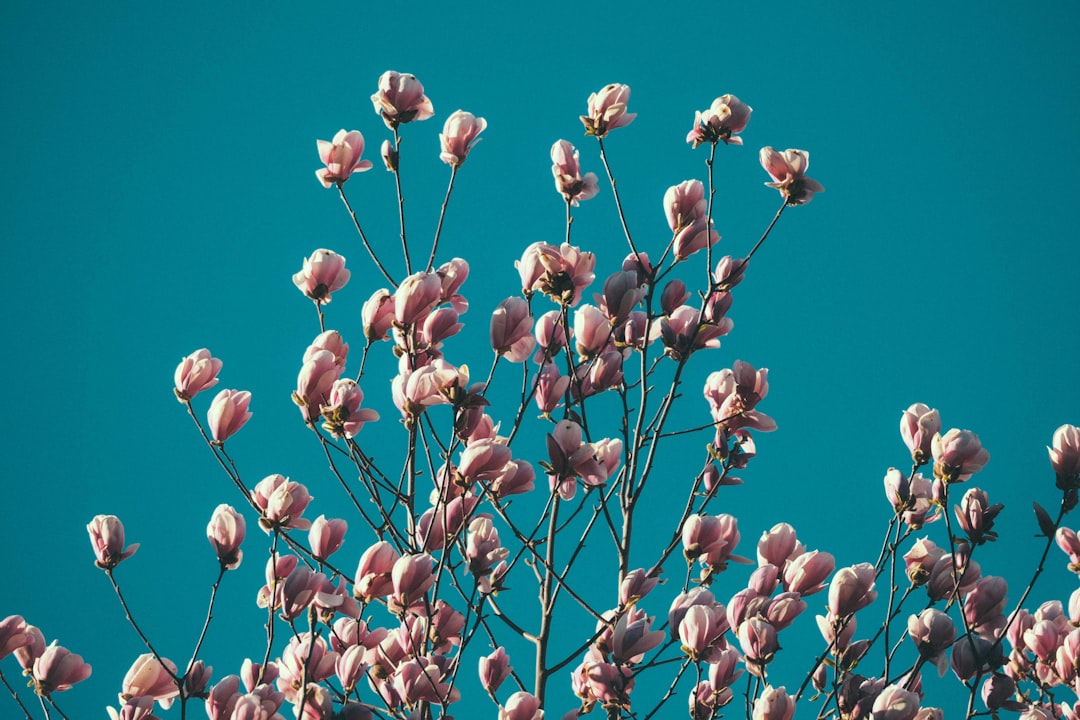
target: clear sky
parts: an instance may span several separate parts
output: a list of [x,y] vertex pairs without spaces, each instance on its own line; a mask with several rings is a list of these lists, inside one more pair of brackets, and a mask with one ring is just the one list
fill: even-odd
[[[289,280],[307,254],[325,246],[347,255],[354,279],[329,308],[330,320],[360,350],[359,306],[380,283],[337,198],[315,180],[316,142],[343,127],[364,132],[372,161],[386,132],[368,100],[381,73],[389,68],[418,75],[435,105],[436,119],[406,129],[408,212],[415,227],[432,228],[447,180],[436,137],[447,114],[460,107],[488,119],[489,128],[460,174],[439,257],[471,260],[469,332],[482,350],[490,308],[520,286],[512,262],[530,242],[562,240],[563,205],[551,186],[549,147],[560,137],[579,145],[585,170],[603,171],[579,122],[588,94],[611,82],[630,84],[637,121],[613,134],[607,147],[636,236],[647,249],[668,241],[660,199],[668,186],[704,174],[705,151],[684,144],[695,113],[723,93],[734,93],[755,108],[743,147],[720,148],[716,212],[720,254],[745,255],[779,203],[756,159],[761,145],[806,148],[826,193],[785,214],[735,297],[733,334],[699,367],[702,374],[742,359],[771,369],[767,410],[781,429],[759,439],[759,456],[716,509],[739,516],[746,556],[762,530],[788,520],[808,545],[832,551],[840,566],[873,559],[890,512],[880,481],[887,468],[907,462],[897,430],[900,411],[918,400],[940,409],[946,426],[976,430],[993,457],[977,483],[1007,507],[998,522],[1002,539],[983,557],[984,572],[1007,576],[1016,599],[1036,560],[1031,501],[1056,502],[1045,446],[1061,423],[1080,424],[1076,279],[1080,258],[1070,177],[1080,162],[1078,7],[1070,2],[971,8],[864,3],[530,3],[478,3],[453,7],[424,0],[400,7],[362,3],[5,3],[0,11],[0,81],[6,100],[0,124],[0,254],[9,279],[2,286],[5,394],[0,475],[9,509],[0,535],[9,549],[0,594],[0,617],[17,612],[93,664],[92,679],[58,698],[71,717],[102,717],[140,645],[92,558],[84,526],[97,513],[117,514],[141,549],[119,572],[138,616],[178,661],[190,651],[216,567],[203,530],[216,504],[241,504],[171,394],[173,368],[182,356],[205,345],[226,362],[222,386],[252,390],[255,418],[229,446],[251,482],[276,471],[310,484],[326,515],[346,513],[290,400],[303,349],[317,330],[314,313]],[[263,615],[253,606],[266,551],[249,515],[248,561],[226,583],[205,655],[220,678],[261,645]],[[574,241],[596,252],[601,279],[627,254],[607,184],[577,212]],[[391,176],[378,167],[347,186],[371,236],[393,243],[397,221]],[[1078,583],[1055,548],[1033,598],[1065,600]],[[372,381],[366,392],[385,419],[387,437],[401,436],[385,388]],[[738,568],[716,594],[725,600],[746,581]],[[699,468],[670,465],[671,482],[687,482]],[[368,543],[358,536],[346,540],[349,566]],[[694,382],[686,406],[705,412]],[[800,624],[811,638],[818,602]],[[557,718],[572,702],[565,695],[549,715]]]

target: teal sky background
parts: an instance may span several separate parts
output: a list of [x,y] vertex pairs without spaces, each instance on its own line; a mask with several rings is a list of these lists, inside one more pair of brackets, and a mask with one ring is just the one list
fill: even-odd
[[[383,70],[417,74],[434,104],[436,118],[404,128],[406,208],[418,236],[430,238],[449,172],[438,160],[438,131],[458,107],[487,118],[488,129],[459,175],[438,259],[469,259],[467,330],[447,359],[486,369],[488,312],[521,285],[512,264],[530,242],[562,240],[564,207],[551,182],[549,148],[562,137],[580,147],[583,169],[603,174],[595,146],[578,122],[590,93],[613,81],[630,85],[636,121],[606,143],[636,242],[655,254],[670,239],[660,200],[669,185],[704,176],[707,151],[684,143],[695,113],[731,92],[755,108],[743,146],[719,149],[716,253],[745,255],[780,202],[756,160],[759,146],[804,148],[826,193],[784,215],[735,294],[734,330],[721,349],[697,358],[695,378],[741,359],[770,369],[771,392],[761,408],[779,422],[778,432],[758,437],[759,456],[712,509],[738,515],[747,556],[763,529],[791,521],[807,545],[833,552],[840,567],[875,558],[890,511],[880,481],[888,468],[908,462],[897,429],[900,412],[916,400],[940,409],[946,426],[975,430],[992,458],[973,482],[1007,505],[997,524],[1002,540],[981,552],[983,572],[1008,578],[1011,610],[1040,551],[1030,501],[1055,507],[1057,493],[1044,449],[1059,424],[1080,424],[1076,203],[1070,178],[1080,164],[1078,6],[1071,2],[997,6],[774,3],[723,4],[481,3],[454,7],[423,1],[399,6],[362,3],[5,3],[0,10],[0,79],[7,102],[0,124],[0,253],[4,266],[1,367],[6,383],[0,475],[9,509],[0,535],[8,548],[0,615],[20,614],[94,665],[92,678],[56,699],[71,717],[103,717],[140,645],[92,556],[84,526],[98,512],[119,515],[140,551],[117,571],[139,621],[173,660],[187,660],[218,568],[203,531],[215,505],[241,503],[170,391],[179,358],[204,346],[225,362],[221,386],[251,390],[254,419],[227,447],[251,485],[274,471],[307,483],[317,499],[308,514],[349,515],[290,399],[303,350],[318,330],[314,310],[290,282],[305,256],[324,246],[346,255],[353,279],[328,308],[328,322],[360,351],[359,305],[381,284],[334,192],[316,182],[316,143],[342,128],[364,132],[375,168],[345,186],[371,238],[383,247],[397,247],[393,178],[379,167],[378,146],[388,133],[368,100]],[[262,647],[264,614],[253,605],[267,551],[250,512],[245,564],[227,577],[203,655],[221,678]],[[598,286],[628,252],[605,181],[598,196],[576,211],[573,242],[597,253]],[[819,643],[812,617],[825,601],[817,595],[793,631],[813,644],[786,643],[777,684],[796,685]],[[1077,584],[1056,547],[1028,605],[1067,597]],[[369,404],[384,415],[368,442],[401,442],[396,412],[375,374],[364,385]],[[686,426],[708,421],[696,378],[685,389]],[[686,488],[700,464],[672,458],[664,481]],[[350,569],[368,542],[357,521],[341,553]],[[737,567],[714,588],[722,602],[744,586],[747,571]],[[548,717],[560,717],[573,699],[559,687]],[[482,704],[463,706],[458,715],[496,712]],[[685,713],[685,691],[668,712]],[[0,669],[19,683],[13,660]],[[0,717],[17,711],[5,696]]]

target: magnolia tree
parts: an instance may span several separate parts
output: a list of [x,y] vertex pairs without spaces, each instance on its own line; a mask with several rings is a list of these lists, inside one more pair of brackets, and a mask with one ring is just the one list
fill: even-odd
[[[430,718],[480,714],[489,697],[500,720],[597,714],[646,720],[659,714],[784,720],[794,717],[925,719],[945,717],[924,694],[924,672],[951,673],[970,717],[1012,711],[1024,718],[1080,717],[1080,593],[1036,604],[1031,593],[1055,542],[1080,573],[1080,539],[1062,520],[1077,503],[1080,429],[1064,424],[1052,437],[1047,487],[1056,481],[1058,507],[1034,509],[1045,549],[1014,604],[1006,604],[1006,583],[977,560],[1001,507],[971,481],[990,459],[974,432],[947,428],[936,410],[917,402],[901,414],[900,436],[909,453],[884,479],[887,525],[880,551],[839,569],[827,548],[807,548],[787,522],[768,529],[740,556],[738,518],[713,511],[717,499],[754,463],[756,434],[776,429],[766,410],[768,371],[737,360],[727,368],[715,360],[737,286],[749,277],[751,260],[785,211],[807,204],[823,187],[807,175],[808,153],[761,148],[760,161],[781,201],[760,239],[742,258],[717,255],[713,220],[714,158],[726,146],[739,146],[752,109],[731,94],[696,115],[686,142],[707,151],[704,176],[666,189],[662,204],[672,236],[664,245],[642,247],[627,225],[605,147],[607,135],[633,122],[628,86],[611,84],[590,96],[582,124],[596,144],[627,247],[622,265],[597,271],[594,253],[573,244],[573,209],[599,192],[598,175],[582,171],[578,149],[561,139],[550,149],[555,189],[565,205],[565,239],[523,247],[509,298],[471,310],[490,320],[490,347],[452,348],[468,309],[469,263],[460,257],[441,261],[439,240],[454,186],[487,121],[460,110],[449,115],[438,138],[450,178],[432,243],[419,246],[406,231],[401,178],[403,132],[436,114],[419,81],[409,74],[386,72],[371,101],[391,134],[380,153],[399,195],[400,245],[369,239],[345,192],[354,175],[372,169],[361,132],[343,130],[319,145],[318,181],[339,194],[373,269],[382,279],[362,308],[346,308],[341,332],[326,327],[332,296],[351,279],[343,254],[315,249],[291,280],[317,311],[318,333],[302,355],[293,397],[303,424],[342,493],[314,507],[306,485],[281,474],[252,479],[226,445],[251,417],[249,392],[226,388],[205,402],[224,365],[205,348],[186,356],[175,371],[175,394],[236,491],[211,516],[206,533],[220,568],[190,657],[167,659],[123,596],[118,568],[136,553],[118,517],[97,515],[88,526],[94,556],[145,648],[122,680],[112,719],[207,716],[213,720]],[[13,655],[33,692],[18,689],[13,665],[0,668],[14,704],[27,718],[64,716],[60,694],[90,675],[91,665],[16,614],[0,622],[0,658]],[[270,554],[250,620],[265,625],[265,639],[239,667],[213,668],[201,653],[218,587],[254,547]],[[781,677],[774,663],[782,638],[799,628],[816,638],[799,674]],[[404,453],[390,458],[365,443],[365,424],[394,425]],[[365,407],[365,394],[389,383],[396,417]],[[666,450],[677,437],[701,454],[676,472]],[[393,353],[397,370],[389,378],[367,368],[369,353]],[[710,363],[701,396],[685,382],[690,363]],[[363,552],[338,553],[347,532]],[[755,566],[751,573],[725,573],[733,562]],[[660,481],[664,502],[642,499]]]

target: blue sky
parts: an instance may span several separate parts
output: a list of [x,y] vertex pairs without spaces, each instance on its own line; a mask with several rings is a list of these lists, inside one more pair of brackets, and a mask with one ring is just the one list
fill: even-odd
[[[343,128],[363,131],[372,161],[386,132],[368,101],[383,70],[413,72],[424,82],[437,118],[406,129],[408,211],[414,228],[433,228],[446,182],[436,137],[447,114],[460,107],[488,119],[489,129],[459,176],[439,259],[462,256],[474,263],[461,357],[485,342],[488,309],[517,290],[513,262],[530,242],[562,238],[562,203],[551,187],[549,148],[560,137],[579,145],[585,170],[603,171],[578,121],[588,94],[613,81],[631,85],[635,123],[613,134],[607,146],[635,237],[655,248],[668,240],[660,201],[666,187],[704,174],[705,153],[683,142],[696,111],[730,91],[755,108],[743,148],[721,148],[716,212],[720,253],[745,254],[778,205],[755,155],[761,145],[805,148],[827,193],[785,214],[735,297],[733,334],[699,365],[700,376],[740,359],[771,368],[767,411],[781,429],[759,439],[759,457],[716,509],[739,516],[747,555],[760,531],[788,519],[808,545],[831,550],[842,566],[866,559],[889,515],[880,484],[886,468],[906,462],[896,425],[901,411],[916,400],[940,409],[946,425],[976,430],[993,457],[977,483],[1007,507],[998,522],[1002,541],[985,551],[984,571],[1007,576],[1016,599],[1036,554],[1030,502],[1055,503],[1045,446],[1056,426],[1080,422],[1075,277],[1079,264],[1070,176],[1079,164],[1080,51],[1068,31],[1079,19],[1073,2],[981,10],[787,2],[662,10],[656,3],[471,5],[467,11],[419,1],[405,12],[354,3],[240,5],[8,3],[0,11],[0,76],[5,92],[0,250],[9,277],[3,286],[6,394],[0,471],[11,509],[1,535],[10,549],[0,614],[19,613],[95,665],[92,679],[58,699],[71,716],[100,716],[140,646],[91,557],[84,526],[97,512],[118,514],[141,549],[119,572],[138,615],[177,659],[189,652],[216,568],[202,530],[217,503],[241,504],[171,396],[172,371],[180,357],[204,345],[225,361],[222,386],[252,390],[255,419],[229,447],[251,482],[276,471],[308,483],[328,516],[340,500],[289,399],[303,349],[317,330],[313,311],[289,279],[315,247],[332,247],[348,257],[353,279],[328,308],[329,322],[360,348],[359,306],[379,284],[335,195],[317,183],[315,142]],[[265,550],[252,533],[243,569],[228,577],[205,654],[219,677],[237,669],[241,644],[259,646],[262,618],[253,606]],[[606,183],[577,211],[573,240],[596,253],[601,279],[627,254]],[[371,237],[393,240],[396,224],[391,177],[377,168],[347,187]],[[1056,549],[1033,597],[1065,599],[1076,584]],[[373,379],[365,390],[394,438],[394,410]],[[685,482],[698,469],[671,461],[672,482]],[[367,544],[356,534],[341,551],[354,559]],[[687,388],[689,411],[703,414],[697,386]],[[739,573],[717,595],[729,598],[746,579]]]

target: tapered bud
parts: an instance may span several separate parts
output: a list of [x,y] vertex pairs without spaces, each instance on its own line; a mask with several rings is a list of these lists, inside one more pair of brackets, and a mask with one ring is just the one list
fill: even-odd
[[836,573],[830,585],[829,592],[829,608],[834,617],[842,618],[852,614],[872,603],[878,595],[874,589],[875,571],[873,566],[868,563],[863,563],[854,566],[843,568]]
[[1048,448],[1051,463],[1057,478],[1057,486],[1062,489],[1075,489],[1078,484],[1078,475],[1080,475],[1080,428],[1074,425],[1064,424],[1053,433],[1052,446]]
[[333,519],[327,520],[324,515],[320,515],[311,525],[309,532],[309,543],[313,556],[323,561],[339,549],[343,543],[344,538],[348,525],[344,519]]
[[491,694],[496,692],[512,669],[509,663],[509,658],[504,648],[500,646],[492,654],[479,658],[478,668],[481,684],[485,691]]
[[240,564],[243,554],[240,546],[245,538],[246,530],[246,523],[244,517],[231,506],[222,503],[215,510],[207,527],[207,537],[217,556],[223,568],[236,569]]
[[248,409],[251,398],[251,392],[227,389],[219,392],[212,402],[207,415],[207,420],[211,435],[215,444],[220,445],[242,428],[253,414]]

